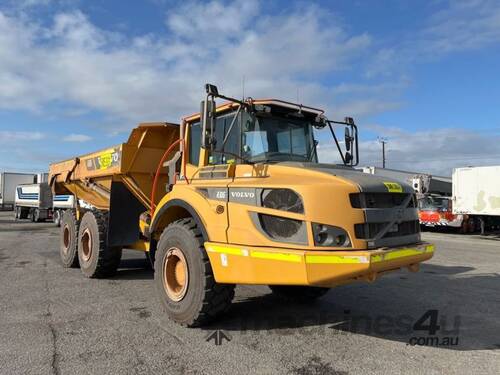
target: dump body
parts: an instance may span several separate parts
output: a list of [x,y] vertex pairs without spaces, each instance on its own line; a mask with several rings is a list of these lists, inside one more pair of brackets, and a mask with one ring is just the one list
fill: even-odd
[[[109,211],[108,242],[109,246],[130,246],[139,240],[139,215],[151,208],[151,192],[157,166],[168,147],[179,138],[179,125],[167,123],[146,123],[140,125],[132,131],[127,142],[96,152],[50,165],[49,174],[49,179],[53,192],[57,195],[72,195],[82,208]],[[167,171],[163,168],[159,175],[158,186],[165,187],[167,182]],[[169,158],[177,151],[179,147],[175,147],[168,157]],[[155,203],[165,194],[159,192]]]
[[[134,195],[137,200],[143,205],[145,210],[150,208],[150,195],[156,169],[161,158],[167,149],[179,136],[179,126],[175,124],[163,123],[148,123],[140,125],[133,130],[127,142],[122,144],[89,154],[50,165],[49,176],[50,183],[56,194],[64,194],[71,193],[78,199],[99,209],[110,209],[112,187],[113,183],[121,184]],[[166,173],[164,169],[160,175],[160,185],[166,185]],[[171,153],[173,154],[178,148]]]

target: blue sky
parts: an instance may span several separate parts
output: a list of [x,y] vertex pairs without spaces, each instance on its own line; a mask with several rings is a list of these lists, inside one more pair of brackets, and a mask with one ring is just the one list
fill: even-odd
[[[44,171],[49,163],[125,141],[134,124],[143,121],[175,121],[197,110],[204,82],[214,82],[227,95],[241,96],[241,81],[245,77],[245,93],[253,97],[275,97],[295,101],[298,93],[302,103],[325,108],[329,118],[355,117],[361,131],[361,157],[363,165],[380,165],[380,147],[376,137],[388,138],[388,167],[449,175],[454,166],[500,164],[500,2],[475,0],[457,1],[330,1],[190,1],[146,0],[142,1],[2,0],[0,4],[0,170]],[[327,137],[320,135],[320,157],[326,161],[333,160],[335,151]]]

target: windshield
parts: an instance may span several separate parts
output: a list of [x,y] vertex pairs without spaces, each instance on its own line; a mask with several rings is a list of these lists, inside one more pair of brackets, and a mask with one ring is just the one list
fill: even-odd
[[426,197],[419,199],[418,204],[419,202],[419,208],[422,210],[448,210],[450,206],[449,205],[450,201],[448,198],[434,197]]
[[313,136],[311,121],[305,118],[293,118],[277,116],[263,115],[254,115],[244,114],[242,124],[242,156],[249,161],[255,162],[266,161],[308,161],[317,162],[317,158]]

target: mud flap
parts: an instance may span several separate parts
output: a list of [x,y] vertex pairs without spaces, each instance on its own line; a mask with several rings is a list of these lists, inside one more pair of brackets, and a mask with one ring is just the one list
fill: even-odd
[[108,246],[117,246],[123,247],[131,244],[139,240],[139,217],[146,209],[132,193],[120,182],[112,182],[110,198],[110,207],[108,229],[107,238]]

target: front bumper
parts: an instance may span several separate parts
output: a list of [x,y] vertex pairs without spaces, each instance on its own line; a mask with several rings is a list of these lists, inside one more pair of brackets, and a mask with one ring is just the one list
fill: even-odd
[[434,252],[434,246],[427,243],[422,243],[413,246],[396,248],[385,248],[369,250],[331,251],[301,250],[251,247],[210,242],[206,242],[205,246],[217,283],[242,284],[327,286],[331,287],[356,281],[374,281],[380,274],[405,267],[413,271],[418,270],[418,264],[431,258]]

